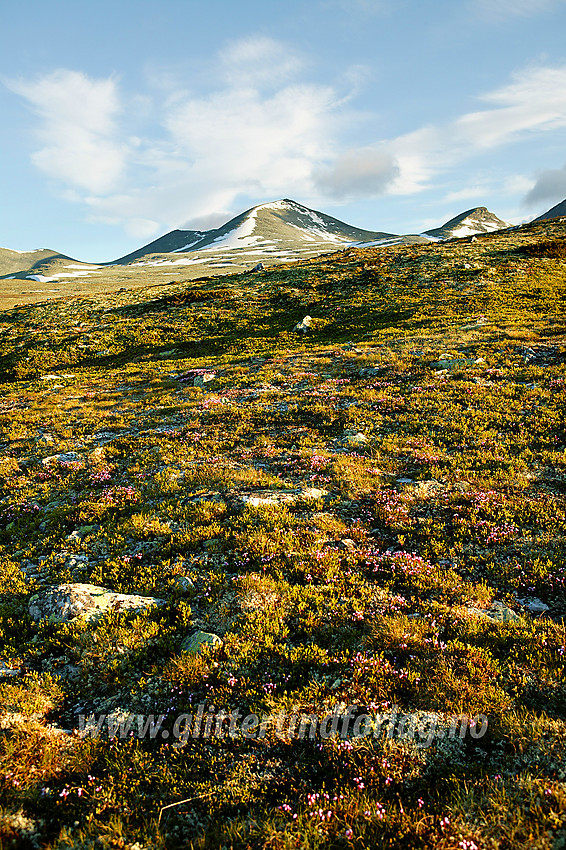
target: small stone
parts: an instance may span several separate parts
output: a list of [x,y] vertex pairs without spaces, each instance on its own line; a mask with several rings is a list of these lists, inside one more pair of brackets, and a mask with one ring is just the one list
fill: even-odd
[[313,320],[311,316],[307,315],[301,321],[294,326],[294,330],[300,332],[305,333],[312,325]]
[[90,453],[89,457],[92,462],[96,464],[104,462],[105,458],[105,451],[103,447],[97,447]]
[[539,615],[545,613],[549,611],[549,606],[537,598],[527,598],[523,599],[518,600],[528,611],[534,615]]
[[211,648],[215,648],[221,646],[223,642],[219,636],[215,634],[199,630],[186,637],[181,644],[181,651],[193,654],[197,654],[200,653],[203,647],[207,646]]
[[178,593],[182,595],[193,593],[196,589],[194,583],[189,576],[180,575],[175,577],[175,588]]
[[341,440],[340,442],[345,445],[352,447],[359,447],[364,445],[368,443],[368,438],[361,432],[356,432],[358,433],[348,435]]
[[15,677],[21,674],[21,668],[12,668],[8,666],[5,662],[0,660],[0,679],[5,678]]
[[452,371],[460,369],[466,366],[472,365],[476,362],[474,358],[466,358],[463,357],[459,358],[442,358],[435,362],[430,364],[433,369]]
[[445,491],[446,488],[439,482],[434,479],[416,482],[412,491],[414,495],[420,498],[429,498],[437,495]]
[[503,603],[495,600],[491,605],[489,609],[485,610],[474,608],[468,608],[468,613],[487,619],[493,622],[512,622],[519,621],[521,618],[517,613]]
[[44,458],[41,463],[45,466],[52,466],[56,464],[63,464],[72,463],[80,461],[80,455],[75,452],[69,452],[65,453],[62,453]]
[[207,383],[211,382],[216,376],[216,372],[207,372],[196,376],[193,381],[193,386],[203,386]]
[[301,499],[319,499],[327,495],[327,491],[322,489],[312,487],[301,490],[297,489],[289,490],[264,490],[249,492],[242,492],[234,494],[232,498],[237,503],[254,507],[258,507],[264,505],[275,505],[295,502]]
[[36,442],[41,445],[51,445],[55,443],[54,437],[50,434],[42,434],[41,436],[37,437]]

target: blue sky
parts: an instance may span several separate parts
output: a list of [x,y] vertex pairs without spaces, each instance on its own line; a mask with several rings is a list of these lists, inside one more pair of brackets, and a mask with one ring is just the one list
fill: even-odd
[[409,233],[435,226],[469,207],[483,205],[512,223],[528,220],[566,197],[566,0],[198,0],[82,0],[21,0],[4,5],[0,35],[0,245],[18,250],[49,247],[88,261],[112,260],[176,227],[210,228],[256,203],[288,197],[367,229]]

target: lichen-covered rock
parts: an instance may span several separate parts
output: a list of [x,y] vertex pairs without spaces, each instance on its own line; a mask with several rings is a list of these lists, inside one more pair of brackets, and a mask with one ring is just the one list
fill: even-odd
[[175,592],[179,595],[188,595],[193,594],[196,590],[195,585],[191,578],[187,576],[181,575],[177,575],[174,580],[174,588]]
[[116,593],[104,587],[81,583],[71,583],[47,587],[39,593],[31,597],[28,608],[30,617],[34,620],[49,619],[55,621],[68,621],[80,616],[89,619],[95,618],[109,611],[139,610],[159,604],[165,601],[152,597]]
[[212,371],[210,372],[204,372],[201,374],[194,377],[193,384],[195,386],[203,386],[208,383],[215,379],[216,373]]
[[536,597],[530,597],[518,600],[528,611],[534,615],[540,615],[549,611],[549,606]]
[[312,325],[313,320],[311,316],[306,315],[301,321],[294,326],[294,331],[305,333]]
[[458,358],[445,357],[431,364],[431,368],[439,370],[445,370],[452,371],[460,369],[467,366],[474,365],[476,361],[475,358],[456,357]]
[[80,455],[76,452],[70,451],[71,452],[61,453],[47,457],[42,460],[42,465],[49,467],[55,465],[62,465],[79,462],[81,459]]
[[344,445],[351,447],[359,447],[363,446],[368,442],[368,438],[361,432],[355,433],[350,433],[345,436],[340,442]]
[[503,603],[495,600],[491,605],[489,609],[484,610],[475,608],[469,608],[467,613],[491,620],[493,622],[510,622],[519,621],[521,618],[517,613]]
[[228,495],[228,499],[241,507],[247,505],[254,507],[258,507],[264,505],[277,505],[296,502],[302,499],[318,499],[323,497],[327,494],[327,490],[311,487],[310,488],[281,490],[261,490],[249,492],[240,492]]
[[222,640],[219,636],[215,634],[197,630],[197,631],[187,636],[181,643],[181,650],[188,653],[196,654],[200,653],[203,647],[207,646],[213,648],[218,647],[222,645]]

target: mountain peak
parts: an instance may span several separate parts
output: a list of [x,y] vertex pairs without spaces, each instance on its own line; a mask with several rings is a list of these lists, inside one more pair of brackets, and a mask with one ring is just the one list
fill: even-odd
[[446,222],[440,227],[425,231],[426,235],[442,239],[451,238],[460,238],[472,235],[491,232],[509,227],[508,223],[502,220],[484,206],[469,209],[465,211]]
[[566,216],[566,199],[565,199],[541,215],[534,219],[534,221],[538,221],[550,219],[559,217]]

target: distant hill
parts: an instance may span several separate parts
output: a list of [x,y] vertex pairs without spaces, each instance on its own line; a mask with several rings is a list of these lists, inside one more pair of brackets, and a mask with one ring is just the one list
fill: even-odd
[[550,219],[559,217],[566,216],[566,199],[565,199],[553,207],[546,212],[534,219],[534,221],[538,221]]
[[252,207],[218,228],[206,231],[175,230],[131,253],[118,259],[114,263],[127,263],[150,254],[195,252],[207,248],[214,250],[237,249],[291,249],[310,248],[316,243],[336,247],[355,243],[360,244],[395,238],[395,234],[365,230],[347,224],[323,213],[307,208],[289,198]]
[[[249,270],[260,263],[267,266],[303,260],[350,247],[384,247],[388,245],[416,244],[489,232],[510,226],[483,207],[467,210],[439,227],[420,234],[401,235],[385,231],[374,231],[353,226],[324,213],[309,208],[289,199],[282,199],[252,207],[231,219],[220,227],[205,231],[176,229],[111,262],[97,265],[78,261],[48,249],[24,253],[0,249],[0,278],[33,282],[38,285],[29,290],[20,289],[23,294],[39,297],[43,293],[87,291],[89,286],[99,286],[102,279],[118,288],[134,274],[140,285],[149,280],[148,273],[151,267],[156,280],[171,273],[173,267],[182,268],[184,277],[191,278]],[[20,291],[15,282],[11,287],[18,296]],[[0,295],[7,297],[8,289],[4,286]]]
[[28,252],[20,252],[4,248],[0,248],[0,276],[5,275],[14,274],[32,269],[35,265],[57,257],[64,257],[57,252],[50,249],[39,249]]
[[510,225],[496,216],[485,207],[477,207],[466,211],[451,219],[440,227],[425,231],[425,235],[442,239],[451,238],[460,238],[478,234],[491,232],[509,227]]

